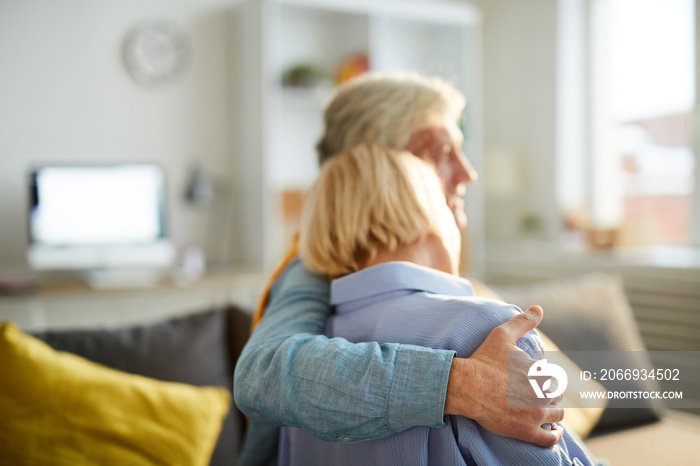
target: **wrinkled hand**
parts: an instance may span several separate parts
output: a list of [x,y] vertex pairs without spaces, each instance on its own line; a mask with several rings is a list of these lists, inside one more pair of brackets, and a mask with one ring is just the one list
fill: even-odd
[[[455,358],[449,377],[445,413],[462,415],[476,421],[487,430],[500,435],[517,438],[545,447],[553,446],[561,440],[563,435],[563,428],[553,424],[562,420],[564,416],[564,408],[550,406],[560,402],[561,397],[552,399],[546,398],[539,400],[536,408],[508,408],[509,389],[508,384],[508,351],[520,351],[523,357],[518,359],[516,368],[511,367],[511,377],[515,376],[520,382],[515,384],[515,391],[511,390],[511,396],[532,400],[532,390],[528,380],[527,371],[534,360],[516,346],[516,341],[539,324],[542,318],[543,312],[539,306],[532,306],[526,311],[493,330],[481,346],[467,359]],[[549,429],[541,426],[549,423],[553,425]]]

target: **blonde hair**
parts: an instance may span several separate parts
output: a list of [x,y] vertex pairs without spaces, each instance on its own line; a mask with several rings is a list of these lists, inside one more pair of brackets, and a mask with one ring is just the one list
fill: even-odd
[[359,146],[324,163],[318,179],[309,192],[302,213],[299,253],[302,260],[309,269],[332,279],[360,270],[367,261],[375,257],[378,252],[384,250],[391,252],[402,246],[414,244],[432,233],[441,239],[449,251],[459,245],[459,231],[446,201],[441,184],[433,166],[406,151],[368,146]]
[[343,84],[327,107],[324,116],[325,132],[316,147],[321,165],[330,158],[362,144],[402,149],[408,144],[410,136],[416,131],[424,127],[443,125],[446,120],[458,121],[465,107],[465,97],[449,83],[437,77],[426,77],[413,72],[392,72],[388,73],[368,73]]

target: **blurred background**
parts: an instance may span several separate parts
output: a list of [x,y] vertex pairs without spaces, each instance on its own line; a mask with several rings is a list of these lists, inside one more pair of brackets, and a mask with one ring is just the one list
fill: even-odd
[[157,164],[164,172],[161,237],[171,242],[176,264],[187,258],[210,266],[268,270],[279,260],[295,227],[303,191],[317,175],[314,145],[321,132],[321,114],[337,83],[368,70],[413,69],[449,79],[467,95],[464,151],[483,176],[466,194],[470,223],[464,269],[473,276],[486,277],[489,269],[489,245],[513,258],[524,251],[613,251],[645,261],[697,262],[699,202],[693,132],[697,84],[695,10],[694,0],[561,0],[444,2],[244,1],[164,1],[105,3],[72,0],[59,6],[47,1],[4,1],[0,3],[0,162],[0,269],[5,275],[28,272],[27,249],[37,242],[32,225],[36,202],[30,198],[31,170],[48,165]]
[[165,170],[167,236],[180,251],[194,245],[211,266],[241,266],[268,269],[280,258],[300,205],[300,195],[317,174],[313,145],[321,131],[320,114],[336,83],[369,69],[413,69],[447,78],[468,95],[465,151],[483,175],[479,184],[469,189],[467,210],[471,220],[469,269],[482,277],[486,272],[486,242],[527,242],[579,250],[698,245],[697,165],[692,136],[697,85],[695,11],[694,0],[561,0],[444,2],[432,8],[410,1],[400,8],[393,2],[327,2],[157,1],[108,4],[72,0],[59,6],[47,1],[4,1],[0,3],[0,141],[0,268],[5,274],[26,270],[30,228],[29,183],[31,169],[37,165],[155,163]]

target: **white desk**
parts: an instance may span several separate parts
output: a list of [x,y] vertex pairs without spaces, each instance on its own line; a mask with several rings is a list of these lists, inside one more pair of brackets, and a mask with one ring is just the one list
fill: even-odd
[[0,321],[11,320],[25,330],[38,331],[46,329],[113,328],[159,321],[168,318],[231,303],[237,304],[252,311],[262,291],[265,281],[264,275],[260,273],[234,272],[211,272],[190,287],[179,287],[167,280],[155,287],[142,289],[94,290],[81,283],[69,283],[45,285],[40,287],[39,291],[31,294],[0,296]]

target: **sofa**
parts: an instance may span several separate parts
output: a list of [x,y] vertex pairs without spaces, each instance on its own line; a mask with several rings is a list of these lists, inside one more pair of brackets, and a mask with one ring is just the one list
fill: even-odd
[[[197,459],[142,457],[130,464],[198,464],[235,465],[245,426],[245,419],[223,392],[231,393],[235,362],[247,338],[250,322],[250,311],[234,305],[211,309],[194,311],[190,314],[153,324],[110,330],[49,331],[27,335],[33,345],[44,345],[38,350],[73,354],[116,370],[108,377],[122,377],[122,373],[134,374],[136,384],[158,379],[168,388],[210,390],[204,387],[220,387],[217,393],[207,392],[206,404],[214,396],[222,413],[206,422],[215,427],[210,447],[196,451]],[[595,274],[571,281],[555,283],[558,293],[548,294],[551,286],[487,287],[477,283],[477,294],[498,296],[526,308],[535,298],[545,309],[544,332],[563,349],[577,349],[577,342],[596,337],[598,346],[616,342],[627,348],[641,343],[619,281],[608,275]],[[606,409],[586,441],[595,455],[608,458],[613,465],[638,464],[698,464],[693,444],[700,439],[700,422],[698,417],[685,413],[664,411],[663,407],[651,404],[642,410]],[[36,424],[28,436],[15,426],[31,423],[31,416],[7,427],[8,411],[0,419],[0,465],[33,464],[76,464],[74,452],[52,451],[58,441],[55,427],[49,433]],[[139,415],[126,420],[136,423],[130,429],[139,432],[146,420],[161,430],[157,434],[174,437],[175,446],[190,434],[198,447],[204,426],[189,432],[179,417],[174,427],[160,428],[165,409],[156,404],[148,404],[149,408],[139,407]],[[68,413],[80,412],[77,406],[94,390],[80,391],[79,385],[67,394],[78,397],[67,402],[51,400]],[[125,439],[116,440],[102,430],[99,436],[71,438],[82,449],[84,444],[110,445]],[[0,410],[5,405],[14,408],[25,395],[24,390],[9,400],[2,382],[0,388]],[[7,450],[37,452],[33,460],[9,458]],[[97,430],[92,423],[61,430]],[[97,452],[96,448],[76,453],[88,459]],[[202,401],[203,393],[197,392],[192,405]],[[167,410],[178,408],[183,403],[174,401]],[[95,421],[99,426],[110,425],[104,418]],[[109,405],[109,399],[100,399],[96,403]],[[138,436],[127,430],[125,438]],[[581,309],[597,313],[593,318]],[[53,365],[45,377],[53,377]],[[157,443],[148,440],[145,449]],[[68,422],[61,419],[58,430]],[[46,457],[53,458],[51,462],[41,462]],[[39,413],[42,420],[46,413]]]

